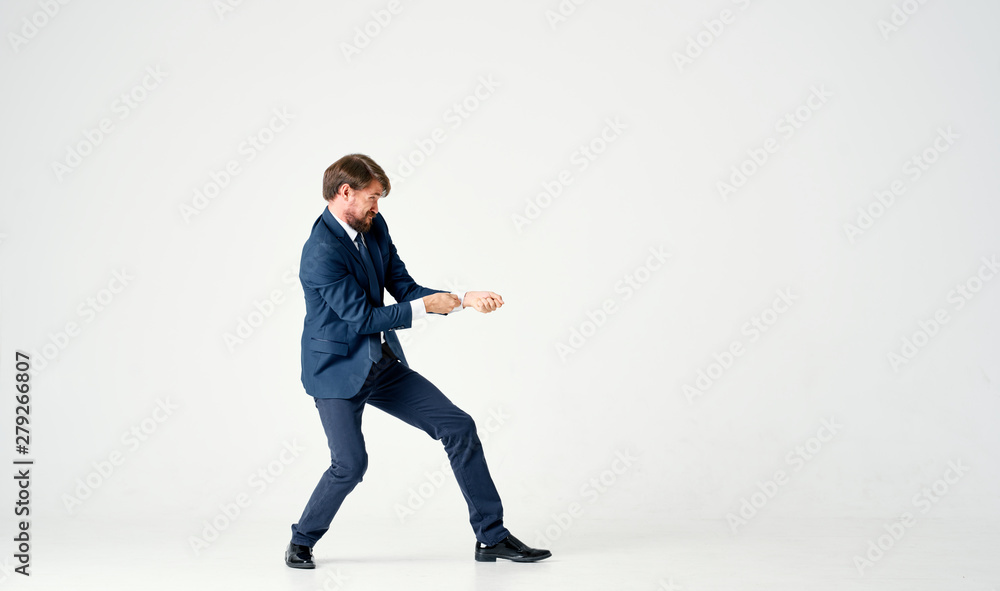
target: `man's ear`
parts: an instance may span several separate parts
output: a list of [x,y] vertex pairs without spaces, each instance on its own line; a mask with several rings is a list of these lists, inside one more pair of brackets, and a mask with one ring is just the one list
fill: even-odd
[[338,189],[336,194],[342,196],[347,200],[350,196],[352,191],[348,183],[343,183]]

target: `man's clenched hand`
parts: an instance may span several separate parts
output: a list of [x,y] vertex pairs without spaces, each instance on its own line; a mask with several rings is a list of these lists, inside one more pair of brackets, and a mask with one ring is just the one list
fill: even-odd
[[499,294],[489,291],[470,291],[465,294],[463,303],[463,307],[471,307],[482,313],[488,313],[499,309],[504,303],[502,298]]
[[460,304],[459,299],[456,295],[449,293],[435,293],[422,298],[424,304],[425,310],[429,313],[448,314]]

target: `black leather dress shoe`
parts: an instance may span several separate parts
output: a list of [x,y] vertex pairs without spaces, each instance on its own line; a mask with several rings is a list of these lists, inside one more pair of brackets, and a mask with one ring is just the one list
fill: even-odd
[[486,546],[481,543],[477,542],[475,553],[475,560],[482,562],[494,562],[499,558],[510,560],[516,562],[534,562],[550,557],[552,553],[548,550],[530,548],[512,535],[508,535],[505,539],[493,546]]
[[285,562],[288,567],[302,569],[315,569],[312,552],[312,547],[290,543],[285,552]]

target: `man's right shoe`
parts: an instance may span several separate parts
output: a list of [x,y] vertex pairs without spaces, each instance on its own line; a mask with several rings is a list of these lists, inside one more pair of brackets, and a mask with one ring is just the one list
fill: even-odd
[[534,562],[551,557],[551,551],[542,549],[535,549],[526,545],[512,535],[508,535],[504,540],[492,546],[487,546],[477,541],[475,552],[475,560],[481,562],[494,562],[499,558],[510,560],[516,562]]
[[312,552],[312,547],[290,543],[285,552],[285,562],[288,567],[302,569],[315,569]]

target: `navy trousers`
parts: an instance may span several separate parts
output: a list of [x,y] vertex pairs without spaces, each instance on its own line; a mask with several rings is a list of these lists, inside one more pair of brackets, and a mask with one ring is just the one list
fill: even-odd
[[325,534],[345,498],[361,480],[367,468],[368,459],[361,427],[365,405],[371,405],[425,432],[434,439],[442,442],[458,484],[469,508],[470,521],[477,540],[487,545],[496,544],[509,534],[503,524],[503,512],[500,498],[490,475],[473,419],[455,405],[436,387],[425,378],[400,362],[383,346],[383,358],[373,365],[368,377],[358,394],[348,399],[316,398],[315,402],[327,437],[331,453],[331,466],[325,471],[313,492],[298,522],[292,525],[292,543],[311,547]]

